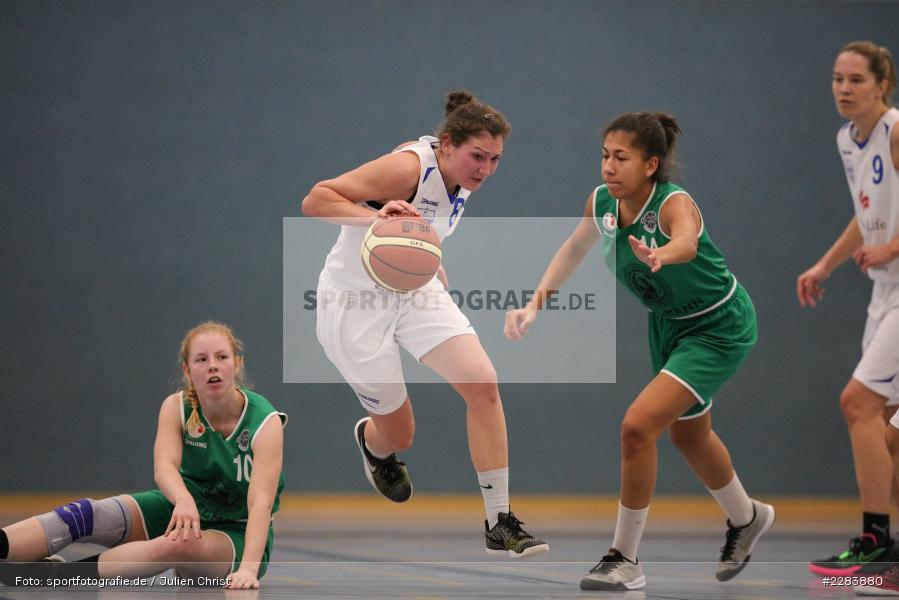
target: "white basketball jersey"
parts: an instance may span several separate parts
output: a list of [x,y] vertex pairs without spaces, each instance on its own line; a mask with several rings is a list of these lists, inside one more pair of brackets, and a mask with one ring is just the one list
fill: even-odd
[[[878,245],[888,243],[899,235],[899,173],[894,166],[891,154],[890,137],[892,129],[899,121],[899,110],[891,107],[875,126],[865,143],[857,143],[853,138],[854,126],[851,122],[845,124],[837,133],[837,144],[843,163],[856,214],[865,245]],[[869,269],[868,274],[872,280],[899,284],[899,257],[887,264]]]
[[[419,158],[421,168],[417,191],[410,202],[424,219],[430,223],[442,241],[452,233],[462,216],[470,191],[459,187],[454,195],[448,194],[441,174],[438,168],[435,150],[438,140],[430,136],[423,136],[417,142],[399,149],[395,152],[414,152]],[[376,289],[376,285],[366,272],[362,264],[361,247],[367,228],[359,226],[349,226],[343,225],[337,240],[327,257],[322,274],[332,286],[342,289]],[[369,206],[373,213],[375,208]]]

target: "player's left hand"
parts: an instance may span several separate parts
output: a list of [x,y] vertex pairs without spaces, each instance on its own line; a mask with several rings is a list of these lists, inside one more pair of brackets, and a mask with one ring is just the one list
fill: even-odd
[[628,241],[635,256],[642,262],[649,266],[652,273],[657,272],[662,266],[661,260],[656,256],[655,251],[632,235],[628,235]]
[[228,575],[229,583],[223,587],[227,589],[259,589],[259,582],[256,574],[251,569],[241,566],[237,571],[233,572]]
[[880,245],[863,246],[857,249],[853,254],[853,259],[862,271],[866,273],[868,269],[885,264],[893,260],[897,256],[891,244],[884,244]]
[[420,217],[420,215],[413,205],[405,201],[395,200],[386,202],[377,213],[378,218],[387,218],[407,216]]

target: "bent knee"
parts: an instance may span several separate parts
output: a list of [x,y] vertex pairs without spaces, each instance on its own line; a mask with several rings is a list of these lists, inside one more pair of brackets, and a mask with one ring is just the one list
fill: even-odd
[[171,564],[192,562],[196,560],[197,554],[198,541],[191,533],[187,540],[178,539],[174,540],[164,536],[160,536],[151,541],[150,562],[158,562],[164,564]]
[[883,411],[884,403],[880,398],[871,393],[866,393],[866,390],[859,385],[849,385],[843,391],[840,396],[839,402],[841,411],[847,424],[853,424],[864,421],[874,419],[881,420]]
[[461,380],[454,383],[480,390],[498,389],[498,377],[495,369],[489,361],[483,361],[479,364],[467,369],[461,376]]
[[630,452],[637,451],[651,445],[655,444],[659,434],[656,432],[644,422],[638,418],[626,415],[622,422],[620,432],[622,452],[626,454]]

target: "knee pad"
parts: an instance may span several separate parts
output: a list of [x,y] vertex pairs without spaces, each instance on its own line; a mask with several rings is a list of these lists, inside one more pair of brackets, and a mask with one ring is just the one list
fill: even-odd
[[91,499],[84,499],[69,503],[37,517],[44,531],[49,555],[53,554],[73,542],[94,543],[109,547],[114,546],[126,540],[131,528],[131,518],[129,509],[123,498],[119,496],[98,501]]

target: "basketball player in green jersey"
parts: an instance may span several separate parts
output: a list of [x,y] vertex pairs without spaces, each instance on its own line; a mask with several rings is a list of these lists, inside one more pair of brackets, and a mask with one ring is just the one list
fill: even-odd
[[[180,347],[185,388],[163,400],[154,449],[154,476],[159,489],[98,500],[82,499],[0,530],[0,581],[7,585],[18,585],[16,578],[32,577],[42,581],[58,577],[148,577],[175,567],[178,578],[188,585],[216,585],[236,589],[257,589],[267,565],[273,541],[272,514],[277,511],[284,478],[281,468],[285,415],[276,411],[265,398],[243,387],[242,346],[227,325],[207,321],[188,331]],[[98,543],[111,549],[78,563],[61,564],[51,561],[30,564],[8,561],[36,561],[55,553],[74,541]]]
[[696,204],[684,190],[668,181],[669,161],[679,127],[671,115],[630,112],[614,120],[604,131],[602,169],[604,184],[588,197],[582,222],[555,255],[540,282],[533,300],[525,307],[507,313],[504,333],[512,340],[520,339],[534,322],[543,303],[562,286],[593,245],[600,240],[604,258],[621,283],[649,309],[649,340],[654,377],[629,407],[621,426],[622,485],[616,530],[612,548],[580,583],[583,590],[632,590],[646,586],[637,551],[657,478],[657,439],[666,431],[696,474],[728,516],[727,533],[715,577],[723,582],[732,578],[744,568],[758,539],[774,522],[774,508],[749,497],[733,469],[728,451],[711,427],[710,411],[713,395],[738,368],[755,343],[757,334],[755,312],[748,294],[729,271],[720,252],[710,239]]

